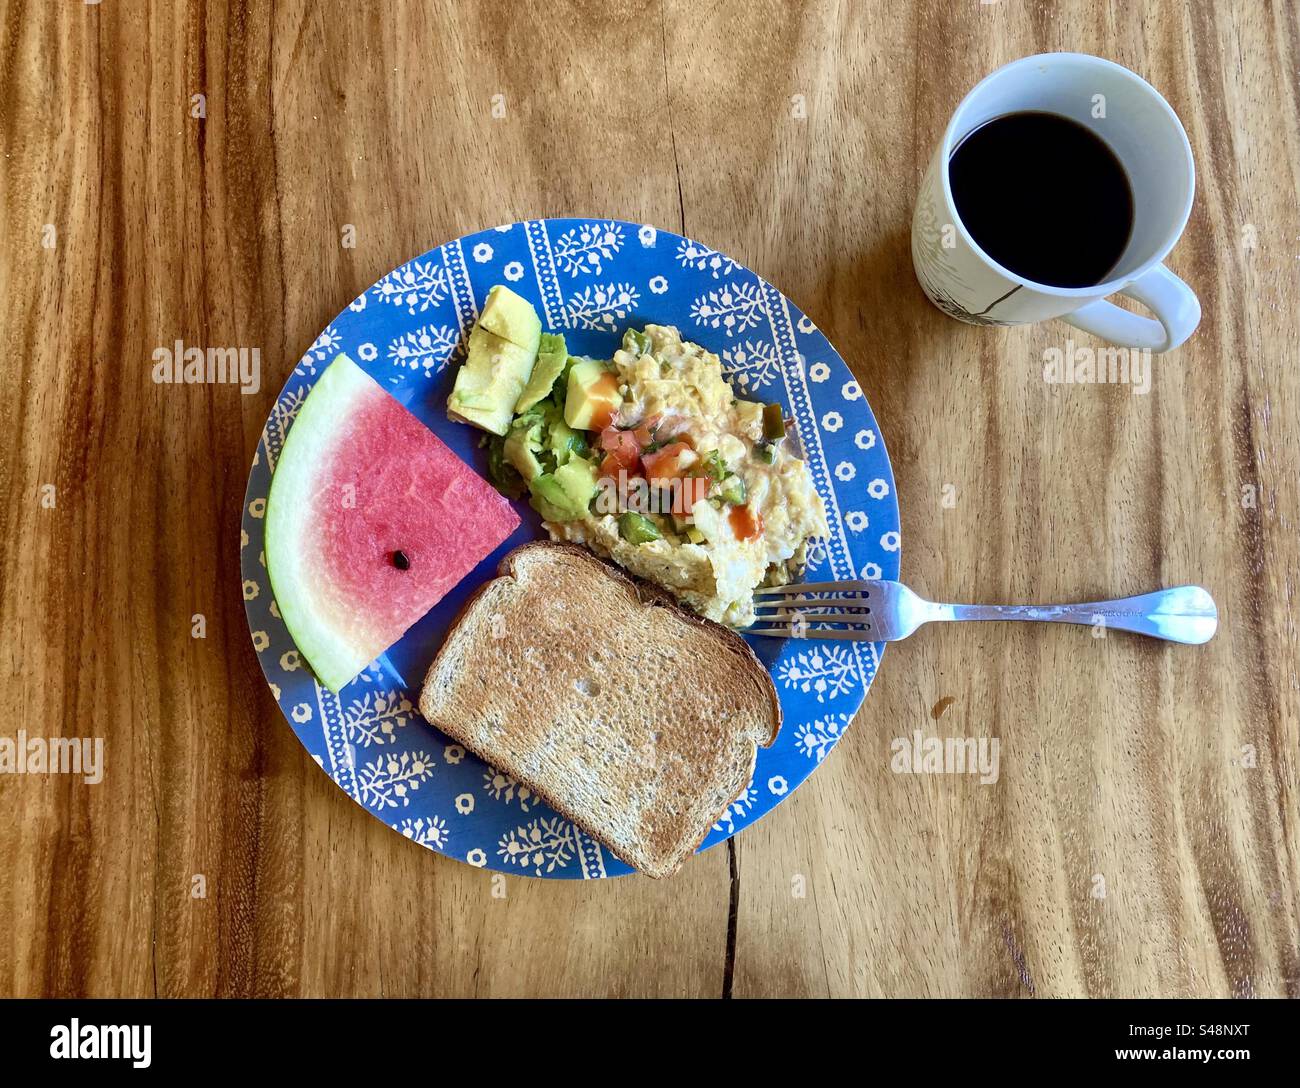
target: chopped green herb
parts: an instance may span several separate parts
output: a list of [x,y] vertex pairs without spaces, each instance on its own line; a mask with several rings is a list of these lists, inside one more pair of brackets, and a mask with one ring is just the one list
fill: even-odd
[[724,504],[741,505],[747,501],[747,490],[743,479],[737,475],[732,475],[725,480],[717,491],[717,496]]
[[706,475],[716,482],[720,482],[729,474],[729,470],[719,451],[715,449],[706,453],[697,466],[701,474]]

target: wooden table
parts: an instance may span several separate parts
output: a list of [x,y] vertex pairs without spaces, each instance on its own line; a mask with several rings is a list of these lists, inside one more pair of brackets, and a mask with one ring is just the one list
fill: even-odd
[[[0,775],[0,993],[26,995],[1295,995],[1300,988],[1296,593],[1300,591],[1300,318],[1300,111],[1298,10],[1290,3],[746,3],[36,4],[9,0],[0,19],[0,452],[2,735],[104,737],[106,776],[94,787],[65,776]],[[1208,648],[1188,649],[1077,629],[976,627],[930,630],[892,649],[848,736],[799,794],[733,843],[696,858],[676,878],[587,884],[508,878],[497,898],[489,875],[407,843],[344,797],[308,758],[274,705],[252,654],[238,585],[239,517],[249,460],[280,383],[327,320],[388,269],[434,244],[500,221],[577,212],[656,223],[736,255],[795,299],[839,346],[878,415],[898,476],[906,577],[920,592],[986,600],[1081,599],[1199,581],[1219,600],[1223,628]],[[1095,52],[1132,67],[1156,85],[1184,119],[1200,172],[1194,215],[1170,265],[1199,291],[1206,317],[1188,346],[1156,361],[1152,391],[1044,384],[1043,352],[1078,334],[1059,324],[1001,330],[957,325],[926,304],[911,271],[907,236],[916,184],[950,111],[983,73],[1016,56],[1059,48]],[[263,388],[153,383],[151,352],[174,341],[260,347]],[[892,774],[890,740],[923,734],[1000,738],[1000,780]]]

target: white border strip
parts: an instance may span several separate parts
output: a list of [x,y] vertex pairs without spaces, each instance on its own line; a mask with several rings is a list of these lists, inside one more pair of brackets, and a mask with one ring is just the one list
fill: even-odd
[[525,232],[543,306],[546,329],[570,328],[567,311],[563,304],[563,298],[550,241],[544,220],[531,220],[524,223]]

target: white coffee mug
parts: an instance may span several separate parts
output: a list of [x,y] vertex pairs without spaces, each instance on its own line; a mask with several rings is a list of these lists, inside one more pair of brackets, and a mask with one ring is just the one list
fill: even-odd
[[[1178,240],[1189,217],[1194,191],[1194,164],[1187,136],[1173,109],[1151,85],[1127,68],[1097,57],[1073,53],[1049,53],[1022,58],[994,71],[975,87],[958,106],[929,165],[918,196],[912,231],[912,258],[920,284],[931,301],[948,315],[973,324],[1016,325],[1059,317],[1074,326],[1120,346],[1164,352],[1184,342],[1200,321],[1200,305],[1192,289],[1161,263]],[[1073,119],[1099,136],[1115,153],[1128,175],[1133,194],[1133,226],[1128,243],[1107,281],[1088,287],[1060,287],[1034,282],[1000,265],[982,250],[963,225],[953,202],[948,169],[953,151],[968,134],[994,118],[1021,111],[1050,112]],[[1152,312],[1155,320],[1135,314],[1104,300],[1116,292],[1132,297]],[[1025,163],[1008,164],[1008,169],[1033,169],[1029,155]]]

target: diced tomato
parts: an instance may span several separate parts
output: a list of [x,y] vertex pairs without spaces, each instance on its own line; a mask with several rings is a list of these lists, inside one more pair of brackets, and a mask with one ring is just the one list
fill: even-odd
[[642,448],[656,441],[655,433],[661,422],[662,416],[656,415],[648,418],[635,428],[633,433],[637,441]]
[[612,426],[604,429],[599,436],[599,444],[602,449],[612,452],[629,451],[633,454],[639,456],[640,448],[634,432]]
[[635,449],[629,450],[625,448],[620,450],[608,451],[602,459],[599,469],[599,475],[617,479],[620,471],[625,471],[629,477],[638,474],[639,464],[639,459]]
[[612,405],[601,404],[593,409],[589,430],[603,431],[614,426],[618,415],[618,409]]
[[647,478],[652,481],[661,480],[666,481],[684,476],[686,468],[696,459],[694,454],[685,443],[677,441],[656,452],[645,455],[642,460]]
[[614,455],[625,465],[629,475],[638,475],[641,471],[641,467],[639,454],[635,451],[627,448],[625,448]]
[[749,504],[734,506],[729,515],[729,523],[735,535],[739,540],[746,541],[755,539],[762,533],[764,525],[762,515],[751,509]]
[[599,436],[598,446],[606,452],[600,467],[601,474],[617,478],[619,469],[623,469],[630,475],[635,474],[639,467],[640,449],[632,432],[620,430],[612,426],[604,429]]

